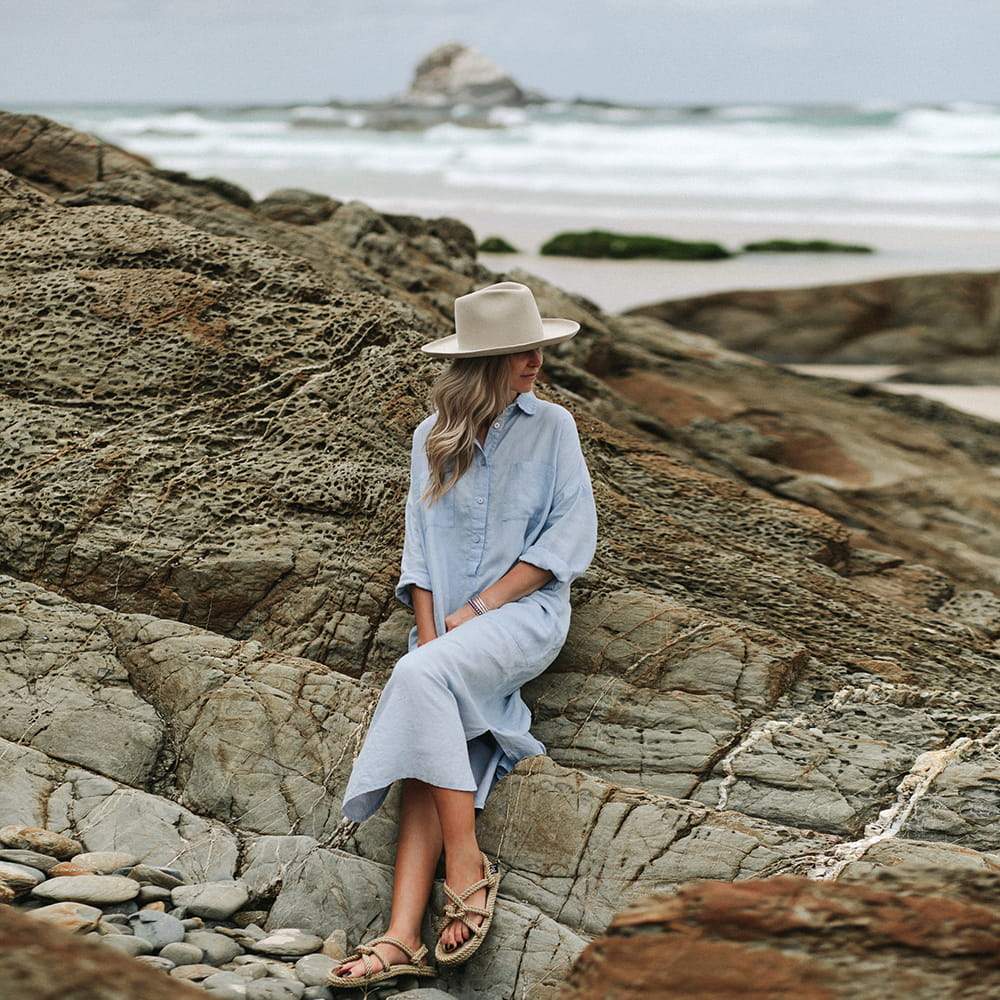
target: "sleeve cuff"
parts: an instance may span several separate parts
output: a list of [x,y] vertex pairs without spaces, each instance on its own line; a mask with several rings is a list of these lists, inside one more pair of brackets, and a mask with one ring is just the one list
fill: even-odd
[[423,589],[432,590],[430,582],[426,577],[418,577],[408,573],[400,578],[395,588],[395,595],[400,602],[411,609],[413,609],[412,599],[409,589],[410,584],[415,584]]
[[568,565],[565,561],[540,545],[535,544],[531,546],[520,556],[520,560],[550,571],[559,582],[566,582],[571,578],[572,574]]

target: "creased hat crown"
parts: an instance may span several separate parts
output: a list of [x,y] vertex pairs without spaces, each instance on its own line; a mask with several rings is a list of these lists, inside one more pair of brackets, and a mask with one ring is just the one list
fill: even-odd
[[521,344],[527,345],[535,343],[545,335],[539,310],[531,289],[521,283],[513,281],[502,281],[456,298],[454,305],[457,341],[460,350],[479,350],[501,344],[511,347]]

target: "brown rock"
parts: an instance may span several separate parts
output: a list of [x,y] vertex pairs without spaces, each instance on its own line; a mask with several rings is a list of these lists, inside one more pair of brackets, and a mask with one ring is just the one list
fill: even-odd
[[48,997],[71,997],[75,1000],[190,1000],[204,1000],[204,992],[180,982],[172,981],[161,973],[105,945],[70,934],[37,918],[38,910],[29,917],[12,907],[0,907],[0,994],[5,998]]
[[179,980],[198,982],[218,972],[218,968],[204,963],[196,963],[194,964],[177,966],[169,971],[170,976]]
[[888,1000],[904,993],[915,1000],[936,1000],[943,995],[986,998],[1000,990],[1000,916],[993,878],[967,876],[943,893],[933,879],[862,886],[784,878],[736,883],[706,882],[684,886],[672,897],[649,897],[618,913],[605,934],[588,945],[570,974],[560,1000],[612,999],[682,996],[698,1000],[738,1000],[748,995],[814,998],[818,1000]]
[[67,858],[81,852],[81,843],[68,837],[40,827],[29,826],[8,825],[0,829],[0,842],[11,848],[36,851],[59,858]]
[[81,866],[70,861],[65,861],[53,866],[47,873],[49,877],[83,875],[91,875],[95,874],[94,870]]
[[65,901],[41,906],[27,912],[33,919],[44,920],[57,926],[67,931],[83,933],[96,929],[102,915],[101,909],[87,904],[69,901]]

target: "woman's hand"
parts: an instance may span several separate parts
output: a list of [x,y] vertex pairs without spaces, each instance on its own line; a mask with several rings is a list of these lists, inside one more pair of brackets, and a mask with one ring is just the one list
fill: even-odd
[[444,618],[446,631],[450,631],[463,623],[476,616],[474,609],[467,603],[466,603]]

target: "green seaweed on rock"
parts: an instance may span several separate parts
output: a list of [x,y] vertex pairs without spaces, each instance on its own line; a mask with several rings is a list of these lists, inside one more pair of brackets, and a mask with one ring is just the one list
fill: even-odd
[[651,235],[622,234],[596,229],[587,231],[559,233],[547,241],[540,249],[542,255],[563,255],[594,258],[611,258],[615,259],[648,258],[671,260],[702,260],[725,259],[734,255],[719,243],[704,241],[686,241]]
[[866,245],[841,243],[825,240],[805,240],[773,239],[775,240],[762,241],[745,244],[743,248],[744,252],[819,252],[870,253],[874,252],[873,248]]
[[491,236],[486,238],[479,244],[477,249],[481,252],[502,253],[515,253],[519,252],[516,248],[503,238],[498,236]]

